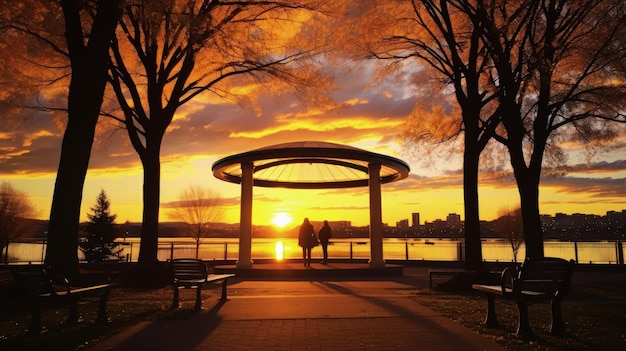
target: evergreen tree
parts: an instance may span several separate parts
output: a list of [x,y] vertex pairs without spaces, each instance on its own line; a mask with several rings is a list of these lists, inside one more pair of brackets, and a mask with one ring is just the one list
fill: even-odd
[[86,261],[91,262],[105,261],[113,256],[117,257],[122,250],[119,246],[120,244],[115,242],[117,235],[115,228],[115,220],[117,216],[110,214],[110,202],[104,190],[101,190],[94,206],[89,209],[93,212],[88,214],[89,222],[86,228],[87,236],[80,244],[80,249],[85,256]]

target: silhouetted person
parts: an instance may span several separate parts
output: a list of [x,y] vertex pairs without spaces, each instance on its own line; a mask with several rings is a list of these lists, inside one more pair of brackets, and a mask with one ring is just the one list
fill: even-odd
[[321,263],[323,264],[327,264],[328,256],[328,244],[332,234],[331,232],[331,228],[329,225],[327,220],[324,220],[324,224],[322,228],[320,230],[318,234],[320,244],[321,244],[323,251],[323,259]]
[[302,247],[303,253],[303,259],[305,267],[308,266],[310,267],[311,258],[311,254],[312,248],[318,244],[317,238],[315,234],[314,229],[308,218],[305,218],[300,228],[299,235],[298,245]]

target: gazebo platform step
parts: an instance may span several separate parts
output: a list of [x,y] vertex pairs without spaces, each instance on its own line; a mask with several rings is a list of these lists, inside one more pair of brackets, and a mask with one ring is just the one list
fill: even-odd
[[235,273],[237,278],[267,280],[289,280],[312,279],[374,279],[389,277],[397,277],[403,275],[403,266],[399,265],[387,264],[383,267],[370,267],[368,263],[340,263],[330,262],[327,264],[321,264],[319,260],[312,262],[310,267],[305,267],[301,260],[294,261],[263,263],[254,263],[251,268],[239,268],[235,265],[218,265],[213,268],[215,274]]

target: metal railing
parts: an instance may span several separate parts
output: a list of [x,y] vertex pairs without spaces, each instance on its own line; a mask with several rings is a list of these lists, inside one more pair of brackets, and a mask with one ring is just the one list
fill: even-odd
[[[441,239],[383,239],[383,259],[389,260],[424,261],[464,261],[464,242],[459,240]],[[590,242],[574,241],[570,242],[560,241],[545,241],[544,252],[546,256],[557,257],[585,264],[624,264],[624,251],[621,241],[604,241]],[[205,260],[236,260],[238,256],[238,239],[208,239],[197,245],[193,241],[176,239],[161,239],[158,245],[158,260],[166,260],[171,258],[196,257]],[[286,259],[297,259],[302,257],[302,251],[297,245],[297,240],[289,238],[287,239],[254,239],[252,245],[252,257],[258,259],[273,259],[279,257]],[[12,241],[2,252],[2,263],[40,263],[45,259],[46,241]],[[369,239],[338,239],[331,241],[328,251],[330,259],[368,259],[370,255]],[[515,258],[509,243],[503,240],[483,240],[482,245],[483,260],[489,262],[513,262]],[[122,250],[118,259],[127,262],[136,262],[139,255],[139,240],[120,242]],[[525,249],[522,244],[517,255],[517,261],[523,261]],[[313,258],[321,258],[322,251],[319,247],[313,249]],[[82,254],[79,250],[79,260]]]

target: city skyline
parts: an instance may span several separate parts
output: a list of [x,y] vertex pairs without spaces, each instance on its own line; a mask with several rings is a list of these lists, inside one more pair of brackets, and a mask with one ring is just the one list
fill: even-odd
[[[558,213],[554,215],[541,214],[545,238],[555,240],[623,240],[626,233],[626,209],[620,210],[610,210],[603,215],[583,213]],[[462,234],[458,231],[464,227],[464,222],[459,214],[451,213],[447,217],[424,222],[419,226],[415,227],[405,219],[395,223],[383,223],[384,237],[425,238],[431,237],[448,238],[459,238]],[[259,238],[296,237],[301,223],[291,223],[281,226],[274,224],[254,224],[254,236]],[[355,225],[349,220],[328,221],[336,238],[356,237],[365,238],[369,236],[369,225]],[[239,223],[210,222],[213,233],[207,237],[222,238],[238,238]],[[180,221],[162,222],[160,237],[182,237],[189,236],[188,227]],[[140,237],[141,222],[115,222],[119,232],[119,238]],[[492,225],[497,219],[492,220],[481,220],[483,232],[480,237],[487,238],[499,237]],[[46,221],[41,220],[38,224],[33,226],[33,231],[23,238],[45,238]],[[323,225],[324,219],[312,219],[310,221],[316,231]],[[81,226],[87,225],[83,221]],[[566,232],[561,229],[568,228]],[[406,221],[407,225],[402,224]]]
[[[626,208],[619,210],[609,210],[603,214],[581,213],[555,213],[554,215],[548,214],[540,214],[541,218],[545,220],[547,218],[555,219],[564,218],[576,218],[582,220],[589,218],[598,218],[616,216],[622,217],[626,220]],[[426,221],[420,222],[419,226],[431,225],[435,223],[463,224],[465,219],[462,219],[461,214],[453,213],[448,213],[445,218],[436,218],[430,221]],[[387,222],[383,222],[384,227],[409,228],[415,228],[415,226],[409,217],[395,222],[395,226]],[[293,221],[283,224],[270,223],[258,224],[253,224],[256,226],[269,226],[278,228],[291,229],[299,227],[301,223]],[[341,227],[366,227],[370,224],[360,225],[354,225],[351,220],[341,219],[336,220],[328,220],[329,224],[333,225],[337,225]],[[315,227],[321,227],[326,219],[315,218],[309,221]],[[239,225],[239,222],[210,222],[214,224],[221,224],[229,226]],[[498,218],[487,220],[481,219],[482,222],[489,222],[497,220]],[[178,223],[174,221],[164,221],[161,223]],[[116,222],[117,225],[124,225],[124,222]],[[142,222],[127,222],[131,224],[138,224]],[[415,215],[420,213],[411,213]],[[406,226],[402,225],[406,222]]]

